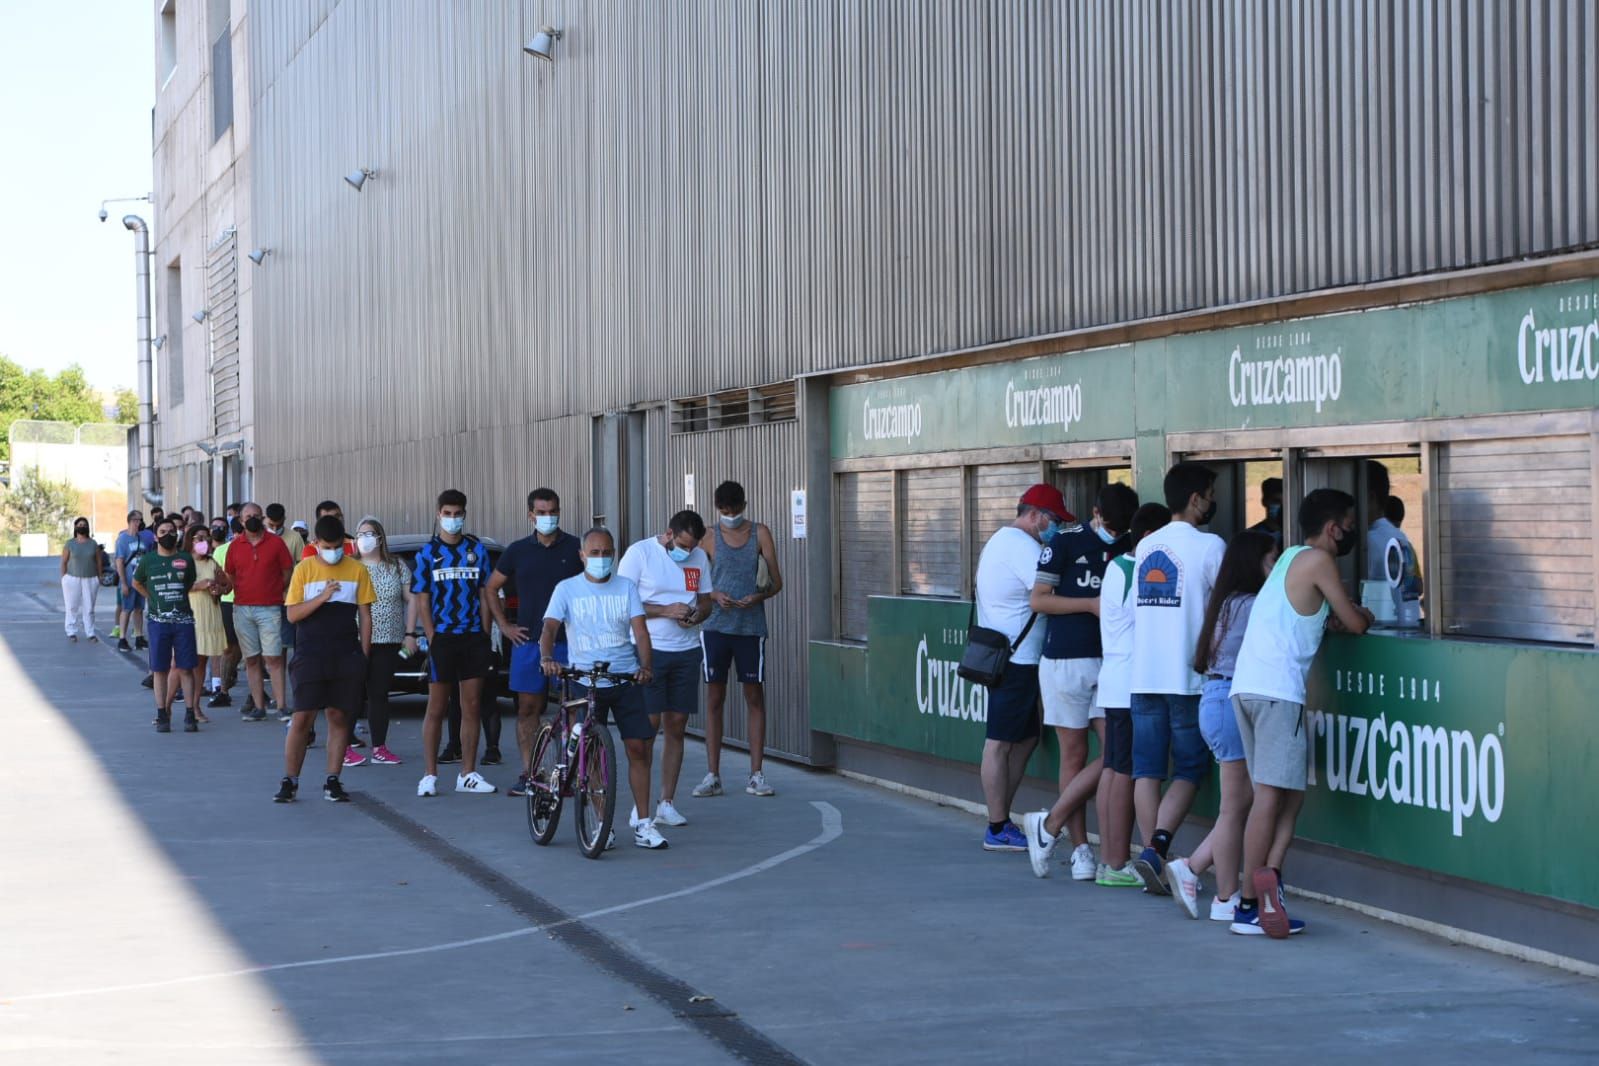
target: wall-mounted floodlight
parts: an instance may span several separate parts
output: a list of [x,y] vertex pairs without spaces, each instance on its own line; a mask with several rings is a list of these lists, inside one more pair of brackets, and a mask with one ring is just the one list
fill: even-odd
[[152,343],[155,349],[159,350],[163,348],[166,342],[166,335],[164,334],[153,339]]
[[198,323],[204,323],[209,315],[209,310],[204,308],[191,314],[192,319]]
[[253,263],[258,266],[262,264],[266,256],[271,254],[271,249],[265,248],[255,248],[247,254],[247,258]]
[[523,47],[525,53],[547,61],[553,61],[553,42],[562,39],[563,32],[546,25],[541,28]]
[[376,172],[370,168],[362,167],[345,175],[344,180],[357,191],[361,191],[367,180],[376,176]]

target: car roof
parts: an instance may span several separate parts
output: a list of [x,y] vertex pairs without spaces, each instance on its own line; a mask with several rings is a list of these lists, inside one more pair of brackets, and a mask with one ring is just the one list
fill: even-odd
[[[392,534],[387,537],[390,552],[415,552],[422,546],[432,539],[432,534]],[[489,550],[497,552],[502,551],[504,546],[499,542],[491,538],[485,537],[477,537],[480,543]]]

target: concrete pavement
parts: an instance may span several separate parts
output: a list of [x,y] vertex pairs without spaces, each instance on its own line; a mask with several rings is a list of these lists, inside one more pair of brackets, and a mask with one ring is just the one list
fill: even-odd
[[[408,764],[344,771],[357,803],[336,806],[320,800],[320,747],[309,755],[299,804],[273,805],[284,729],[219,710],[201,734],[155,734],[137,668],[105,646],[70,645],[63,639],[54,561],[0,560],[0,674],[13,757],[0,786],[0,1063],[83,1063],[960,1062],[1349,1060],[1377,1055],[1451,1062],[1588,1062],[1599,1048],[1599,990],[1593,982],[1445,943],[1334,908],[1299,903],[1311,931],[1288,943],[1230,936],[1223,926],[1185,920],[1170,901],[1029,874],[1025,856],[983,854],[972,817],[820,772],[768,763],[775,799],[686,797],[703,770],[703,750],[691,744],[679,804],[692,824],[666,831],[671,849],[647,854],[627,839],[599,862],[579,855],[568,814],[550,848],[530,844],[522,802],[500,795],[415,798],[421,706],[412,700],[389,742]],[[731,752],[726,782],[738,781],[745,760]],[[515,769],[498,766],[485,775],[504,788]]]

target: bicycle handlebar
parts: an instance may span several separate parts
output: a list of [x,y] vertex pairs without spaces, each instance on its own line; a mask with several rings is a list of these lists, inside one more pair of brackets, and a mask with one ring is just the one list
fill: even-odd
[[559,676],[563,679],[589,683],[602,680],[627,684],[635,683],[633,675],[616,673],[609,670],[609,663],[602,662],[585,671],[566,665],[561,666]]

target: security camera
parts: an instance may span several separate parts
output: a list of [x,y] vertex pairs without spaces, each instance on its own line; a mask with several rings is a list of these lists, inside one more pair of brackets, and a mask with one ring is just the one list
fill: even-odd
[[108,220],[108,212],[103,206],[98,212],[99,221],[104,222]]

